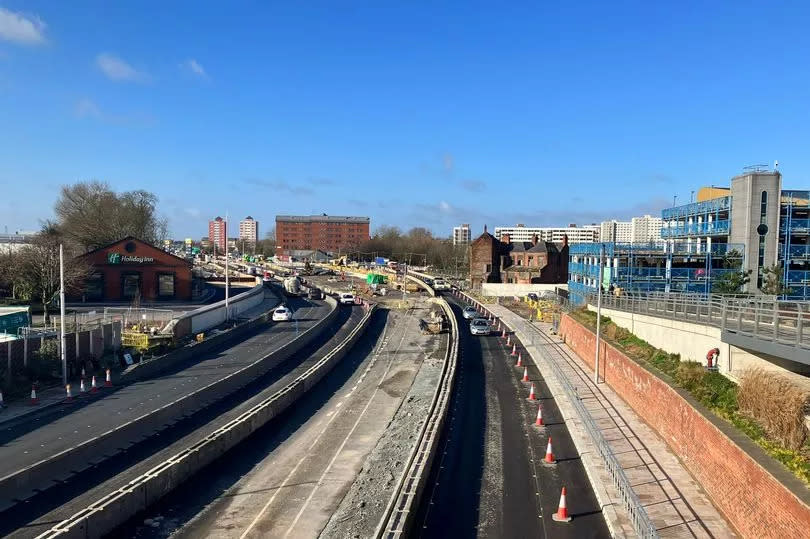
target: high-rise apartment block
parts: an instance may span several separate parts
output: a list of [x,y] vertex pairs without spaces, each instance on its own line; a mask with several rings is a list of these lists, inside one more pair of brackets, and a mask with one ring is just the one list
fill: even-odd
[[597,225],[590,225],[578,226],[571,224],[567,227],[527,227],[521,224],[519,224],[514,227],[496,227],[494,236],[501,241],[508,235],[511,241],[516,242],[530,242],[536,235],[538,240],[549,242],[562,243],[566,237],[569,244],[584,243],[593,243],[599,241],[600,237],[600,227]]
[[323,214],[310,216],[294,216],[284,215],[276,216],[276,245],[277,254],[286,254],[291,250],[318,250],[329,252],[346,251],[357,247],[370,238],[370,218],[366,217],[346,216],[331,216]]
[[227,236],[227,222],[218,216],[213,220],[209,221],[208,232],[208,237],[216,253],[223,254],[226,252]]
[[256,247],[255,246],[258,240],[258,231],[259,223],[250,216],[247,216],[246,218],[240,221],[239,230],[239,238],[240,242],[244,242],[246,246]]
[[470,224],[462,224],[461,226],[457,226],[453,228],[453,245],[467,245],[471,242]]

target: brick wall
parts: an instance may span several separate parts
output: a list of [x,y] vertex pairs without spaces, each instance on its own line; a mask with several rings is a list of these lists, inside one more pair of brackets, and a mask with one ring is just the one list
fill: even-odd
[[[810,536],[810,506],[761,465],[671,386],[602,340],[600,344],[600,373],[608,384],[661,436],[687,467],[731,524],[745,537],[801,538]],[[569,346],[593,369],[595,346],[595,334],[565,314],[561,321],[559,331]],[[786,475],[783,480],[789,482],[805,500],[810,499],[810,492],[792,476]],[[743,446],[751,443],[747,439],[740,442]],[[777,470],[779,474],[790,474],[784,470]]]

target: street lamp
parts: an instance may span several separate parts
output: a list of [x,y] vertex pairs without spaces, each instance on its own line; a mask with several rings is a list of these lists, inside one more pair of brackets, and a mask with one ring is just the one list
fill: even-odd
[[600,345],[601,313],[602,285],[603,273],[603,264],[605,253],[605,245],[603,242],[600,247],[597,289],[597,302],[596,335],[595,360],[594,383],[599,384],[599,367]]

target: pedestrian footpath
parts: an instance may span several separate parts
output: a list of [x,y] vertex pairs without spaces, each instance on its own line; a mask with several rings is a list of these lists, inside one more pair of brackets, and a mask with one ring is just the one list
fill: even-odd
[[593,383],[593,373],[553,332],[550,324],[529,322],[501,305],[487,304],[487,308],[509,326],[524,345],[552,391],[569,430],[576,443],[613,537],[636,537],[629,514],[624,508],[621,496],[604,464],[598,448],[591,438],[551,366],[551,362],[555,362],[576,393],[614,454],[629,481],[631,487],[660,537],[723,538],[736,536],[732,529],[714,506],[700,486],[661,438],[604,382]]

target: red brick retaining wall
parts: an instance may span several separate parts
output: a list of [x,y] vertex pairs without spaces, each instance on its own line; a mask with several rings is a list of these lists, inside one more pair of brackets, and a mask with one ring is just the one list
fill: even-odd
[[[792,492],[668,384],[610,345],[601,340],[600,375],[665,441],[687,467],[731,524],[745,537],[802,538],[810,537],[810,507]],[[565,314],[560,322],[559,333],[570,347],[593,369],[595,346],[595,334]]]

